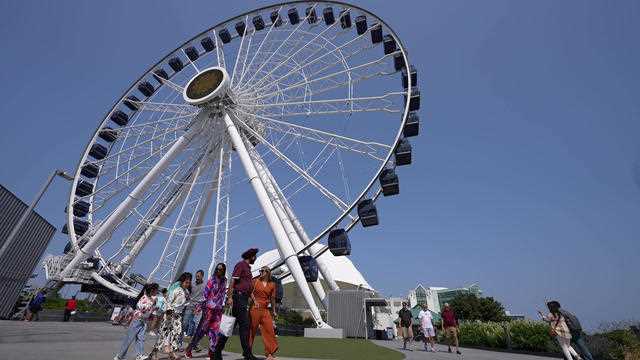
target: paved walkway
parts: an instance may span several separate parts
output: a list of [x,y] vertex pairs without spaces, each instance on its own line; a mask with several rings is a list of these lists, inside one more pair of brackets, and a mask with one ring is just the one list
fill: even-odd
[[421,344],[416,344],[416,349],[413,351],[402,350],[402,342],[398,340],[388,341],[372,340],[375,344],[400,351],[405,355],[405,359],[410,360],[554,360],[554,358],[528,355],[489,351],[473,349],[461,348],[462,355],[458,355],[454,353],[448,353],[446,346],[440,345],[436,345],[436,353],[430,352],[426,352]]
[[[111,360],[119,348],[126,329],[121,326],[113,326],[107,323],[65,322],[34,322],[12,321],[0,321],[0,360],[47,360],[51,359],[60,360]],[[239,354],[224,352],[222,357],[226,360],[243,359]],[[207,351],[194,354],[194,359],[208,360]],[[153,339],[147,339],[145,349],[149,352],[153,345]],[[130,348],[129,359],[136,358],[132,348]],[[281,360],[302,360],[280,357]],[[161,355],[158,359],[169,359]]]

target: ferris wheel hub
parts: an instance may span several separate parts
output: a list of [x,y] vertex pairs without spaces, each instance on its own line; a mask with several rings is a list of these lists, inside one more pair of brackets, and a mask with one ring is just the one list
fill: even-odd
[[183,91],[183,98],[188,104],[199,106],[218,102],[223,99],[229,90],[229,76],[227,72],[223,67],[215,66],[203,70],[190,79]]

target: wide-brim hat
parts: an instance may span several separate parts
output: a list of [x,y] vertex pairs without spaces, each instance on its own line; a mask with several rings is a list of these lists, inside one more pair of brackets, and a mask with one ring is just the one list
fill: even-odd
[[259,251],[259,249],[257,248],[251,248],[242,253],[241,257],[243,258],[241,259],[248,259],[256,255]]

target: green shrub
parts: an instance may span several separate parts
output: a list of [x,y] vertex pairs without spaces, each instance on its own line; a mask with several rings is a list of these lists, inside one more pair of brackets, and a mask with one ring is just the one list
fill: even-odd
[[511,344],[512,348],[518,350],[544,352],[557,352],[559,349],[555,341],[549,334],[549,326],[545,323],[541,321],[522,320],[508,322],[509,332],[511,336]]

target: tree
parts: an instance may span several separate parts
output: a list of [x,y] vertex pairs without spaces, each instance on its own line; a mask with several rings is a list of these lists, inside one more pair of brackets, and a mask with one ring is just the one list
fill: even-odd
[[454,310],[459,320],[464,320],[473,321],[477,320],[484,321],[492,321],[499,322],[508,320],[503,307],[502,304],[491,297],[479,297],[474,294],[462,294],[455,297],[450,303],[450,305]]

